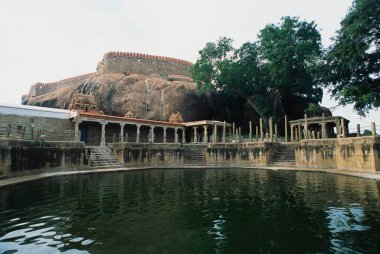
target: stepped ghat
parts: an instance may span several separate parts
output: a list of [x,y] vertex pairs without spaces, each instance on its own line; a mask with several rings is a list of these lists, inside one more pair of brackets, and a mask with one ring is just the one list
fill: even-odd
[[97,74],[122,73],[127,75],[132,74],[139,74],[148,75],[152,74],[167,75],[179,75],[183,76],[190,77],[189,69],[192,65],[191,62],[174,58],[159,56],[150,55],[146,54],[125,52],[107,52],[104,56],[102,61],[98,65],[97,70]]

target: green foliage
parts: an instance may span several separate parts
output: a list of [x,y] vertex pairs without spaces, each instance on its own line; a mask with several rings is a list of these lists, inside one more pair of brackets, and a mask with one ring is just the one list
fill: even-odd
[[334,39],[334,43],[328,50],[326,57],[326,64],[323,73],[322,81],[329,85],[333,96],[343,105],[354,103],[354,108],[359,114],[364,115],[371,109],[380,107],[380,5],[380,0],[354,0],[352,7],[341,23],[341,28]]
[[309,103],[308,107],[306,108],[304,112],[307,113],[312,114],[314,116],[321,111],[321,106],[317,104],[313,103]]
[[232,46],[232,40],[224,37],[219,39],[216,43],[210,42],[199,52],[200,56],[191,70],[192,76],[197,85],[198,93],[214,92],[223,96],[225,100],[238,99],[253,108],[261,117],[266,118],[270,116],[281,116],[287,113],[288,105],[300,102],[298,106],[302,108],[299,112],[303,113],[303,108],[310,102],[317,103],[321,101],[322,95],[322,90],[319,86],[315,77],[316,67],[321,57],[321,38],[314,22],[301,21],[296,18],[284,17],[279,24],[270,24],[260,31],[259,41],[244,43],[240,48],[236,49]]
[[372,135],[372,131],[367,129],[366,128],[363,132],[363,136],[371,136]]

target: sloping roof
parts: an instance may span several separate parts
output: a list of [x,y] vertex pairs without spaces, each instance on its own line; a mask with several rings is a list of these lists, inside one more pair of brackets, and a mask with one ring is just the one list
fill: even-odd
[[69,119],[69,115],[70,111],[68,110],[43,107],[42,107],[23,105],[17,105],[0,103],[0,114],[7,115],[29,116],[39,117],[43,117],[61,119]]

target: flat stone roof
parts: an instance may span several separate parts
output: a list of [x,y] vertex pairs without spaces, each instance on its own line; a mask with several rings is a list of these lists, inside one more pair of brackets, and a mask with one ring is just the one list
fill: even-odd
[[69,119],[69,117],[70,111],[68,110],[51,108],[34,106],[24,105],[16,105],[10,104],[0,103],[0,114],[7,115],[29,116],[39,117],[43,117],[61,119]]
[[86,121],[97,120],[102,120],[107,121],[111,123],[116,123],[137,124],[147,125],[158,126],[164,126],[181,127],[185,127],[185,123],[177,123],[162,121],[134,118],[129,118],[117,116],[104,115],[95,113],[85,112],[79,111],[75,111],[71,113],[71,117],[73,118],[77,118],[80,120]]

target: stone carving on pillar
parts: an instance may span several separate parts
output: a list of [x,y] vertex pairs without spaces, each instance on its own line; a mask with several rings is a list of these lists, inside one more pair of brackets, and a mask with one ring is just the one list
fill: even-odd
[[183,122],[183,117],[181,113],[179,112],[175,113],[172,113],[168,120],[169,122],[174,123],[183,123],[184,121]]

